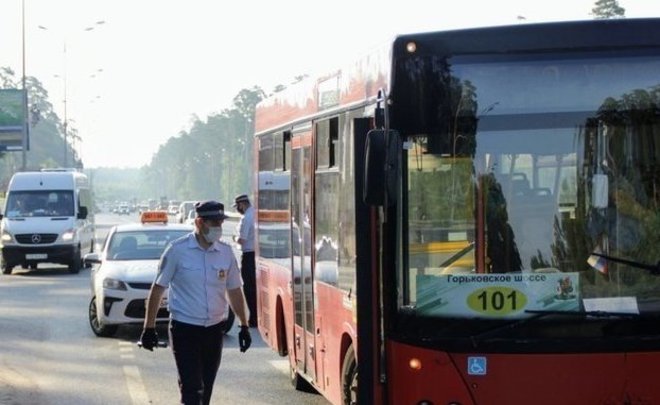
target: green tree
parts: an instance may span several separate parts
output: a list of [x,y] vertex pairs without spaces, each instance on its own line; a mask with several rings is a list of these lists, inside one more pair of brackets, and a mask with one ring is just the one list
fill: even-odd
[[625,9],[619,5],[617,0],[597,0],[591,13],[595,19],[601,19],[624,18],[625,16]]

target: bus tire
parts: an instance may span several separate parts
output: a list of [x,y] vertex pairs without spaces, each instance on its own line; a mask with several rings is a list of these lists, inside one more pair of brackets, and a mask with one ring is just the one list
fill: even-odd
[[276,311],[277,315],[276,327],[278,354],[282,357],[288,356],[288,345],[286,331],[287,331],[281,302],[280,302],[278,298],[277,309]]
[[342,368],[342,388],[341,392],[342,396],[342,405],[357,405],[357,390],[358,384],[357,361],[352,344],[348,349],[344,357]]

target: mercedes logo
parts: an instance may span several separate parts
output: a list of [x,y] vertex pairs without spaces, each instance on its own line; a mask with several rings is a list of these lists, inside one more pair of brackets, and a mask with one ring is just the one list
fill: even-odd
[[37,244],[41,242],[41,236],[38,234],[33,234],[31,237],[31,239],[32,243]]

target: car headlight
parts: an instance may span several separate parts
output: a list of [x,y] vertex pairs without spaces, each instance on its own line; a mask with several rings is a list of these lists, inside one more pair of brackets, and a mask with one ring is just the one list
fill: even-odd
[[109,278],[105,278],[103,281],[103,287],[107,289],[122,290],[127,290],[126,284],[123,281],[115,279]]
[[74,229],[69,229],[63,233],[61,237],[63,241],[71,241],[75,238],[76,232],[76,230]]

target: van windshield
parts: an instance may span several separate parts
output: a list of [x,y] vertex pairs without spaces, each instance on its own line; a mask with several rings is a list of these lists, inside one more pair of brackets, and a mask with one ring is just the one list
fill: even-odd
[[64,216],[69,217],[74,216],[74,203],[73,192],[70,190],[40,190],[36,191],[16,191],[10,192],[7,198],[6,213],[6,218],[35,217],[41,217]]

